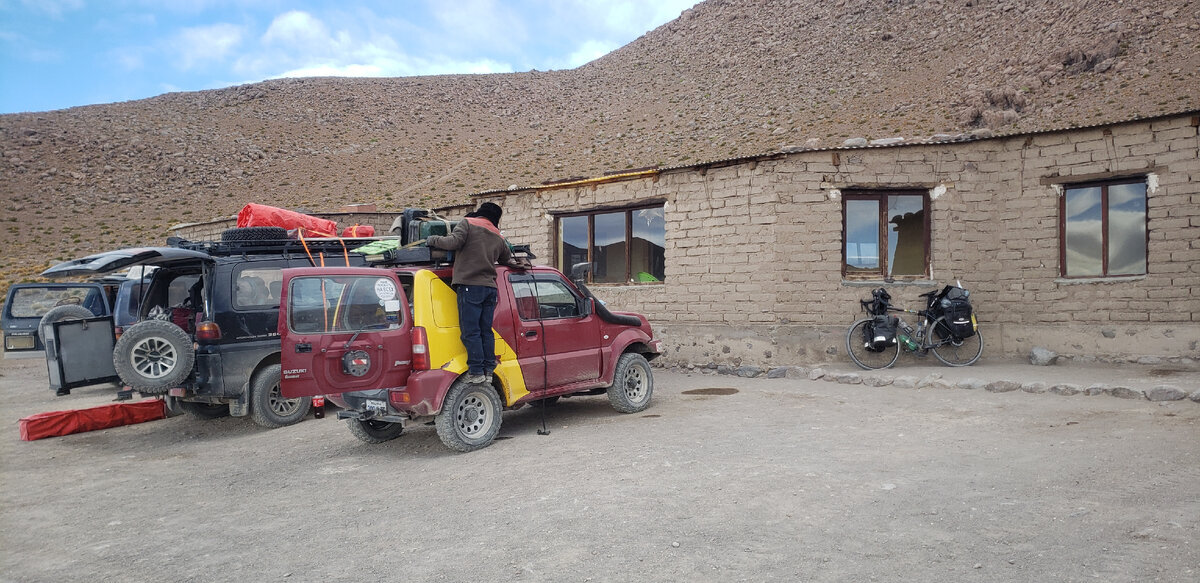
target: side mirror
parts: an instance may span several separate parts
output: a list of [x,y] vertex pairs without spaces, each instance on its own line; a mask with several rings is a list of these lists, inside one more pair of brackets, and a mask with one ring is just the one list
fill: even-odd
[[589,297],[584,297],[577,300],[578,310],[580,317],[585,317],[589,315],[593,312],[593,300]]

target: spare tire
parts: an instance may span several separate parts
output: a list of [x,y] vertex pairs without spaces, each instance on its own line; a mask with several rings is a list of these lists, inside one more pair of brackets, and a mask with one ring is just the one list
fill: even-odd
[[146,320],[137,323],[127,329],[116,342],[113,352],[114,367],[123,383],[143,393],[161,393],[172,387],[179,386],[191,374],[195,358],[192,340],[184,330],[172,323],[160,320]]
[[222,242],[260,241],[275,240],[283,240],[288,239],[287,230],[281,227],[267,226],[258,226],[256,227],[248,227],[227,229],[222,232],[221,238]]
[[71,320],[78,320],[96,317],[91,311],[81,305],[73,304],[67,304],[52,308],[44,314],[39,323],[35,334],[42,339],[44,346],[46,338],[42,337],[44,327],[53,323]]

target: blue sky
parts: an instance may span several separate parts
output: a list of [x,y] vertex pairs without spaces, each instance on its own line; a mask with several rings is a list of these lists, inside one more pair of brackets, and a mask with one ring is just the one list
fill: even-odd
[[211,89],[281,77],[326,76],[390,77],[455,73],[495,73],[573,68],[594,59],[675,18],[698,0],[349,0],[335,1],[221,0],[0,0],[0,113],[39,111],[144,98],[168,92]]

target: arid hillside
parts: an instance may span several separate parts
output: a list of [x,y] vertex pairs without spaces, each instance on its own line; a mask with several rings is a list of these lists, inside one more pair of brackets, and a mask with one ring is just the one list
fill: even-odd
[[1002,133],[1080,125],[1200,108],[1200,0],[740,0],[709,0],[622,48],[577,70],[383,79],[314,78],[277,80],[219,90],[170,94],[139,101],[0,116],[0,185],[4,225],[0,243],[0,288],[35,275],[52,262],[125,245],[161,242],[169,225],[231,215],[247,202],[329,211],[347,203],[376,203],[384,210],[467,202],[469,193],[643,166],[683,164],[794,147],[834,147],[850,137],[913,139],[985,128]]

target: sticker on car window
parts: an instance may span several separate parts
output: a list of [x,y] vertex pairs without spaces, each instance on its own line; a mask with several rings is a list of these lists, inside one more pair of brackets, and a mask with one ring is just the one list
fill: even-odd
[[398,312],[400,309],[400,301],[395,299],[389,300],[384,300],[384,312]]
[[391,280],[385,278],[381,278],[376,280],[374,287],[374,291],[378,298],[385,301],[396,299],[396,289]]

